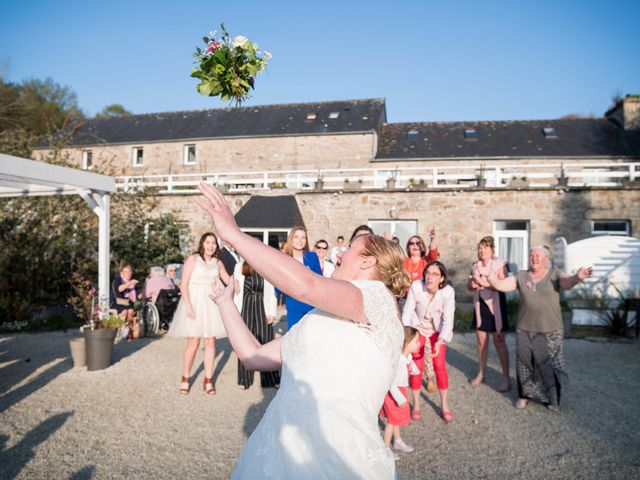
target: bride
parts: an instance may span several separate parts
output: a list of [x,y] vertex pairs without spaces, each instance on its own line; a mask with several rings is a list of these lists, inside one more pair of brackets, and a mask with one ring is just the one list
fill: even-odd
[[377,416],[394,376],[403,341],[403,330],[394,296],[400,296],[409,285],[409,277],[403,269],[403,252],[398,245],[379,236],[369,234],[356,237],[347,251],[339,258],[332,279],[317,275],[290,257],[241,232],[222,194],[212,186],[201,184],[199,188],[204,196],[195,200],[210,216],[217,234],[251,264],[263,277],[288,295],[316,307],[285,335],[261,346],[245,325],[233,301],[233,281],[225,288],[219,281],[214,287],[214,299],[218,306],[230,341],[237,355],[248,369],[263,371],[282,369],[281,386],[246,445],[232,472],[233,479],[275,478],[334,479],[394,479],[395,464],[379,433]]

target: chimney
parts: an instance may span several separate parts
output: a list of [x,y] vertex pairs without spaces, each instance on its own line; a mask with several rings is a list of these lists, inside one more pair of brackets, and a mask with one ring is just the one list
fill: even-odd
[[634,130],[640,130],[640,95],[628,95],[623,99],[618,100],[615,105],[606,112],[604,116],[620,125],[625,130],[629,131]]

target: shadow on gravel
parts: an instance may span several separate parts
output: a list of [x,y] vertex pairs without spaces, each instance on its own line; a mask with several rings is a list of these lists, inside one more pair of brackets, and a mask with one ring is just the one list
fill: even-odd
[[[471,359],[466,355],[458,351],[450,345],[448,344],[446,354],[446,363],[457,369],[465,375],[468,381],[474,378],[478,370],[478,362],[476,358]],[[487,364],[485,382],[490,385],[499,385],[502,378],[502,372],[495,369],[488,365]],[[515,359],[512,351],[510,354],[510,364],[511,366],[515,364]],[[516,384],[516,379],[510,375],[510,379],[512,386],[511,392]],[[502,394],[508,397],[512,396],[510,391],[502,393]]]
[[142,337],[144,338],[129,340],[122,340],[116,343],[114,346],[112,361],[112,365],[135,353],[161,338],[162,337]]
[[[22,342],[33,341],[34,337],[29,337],[30,334],[20,334],[2,339],[0,343],[0,364],[6,364],[0,371],[0,413],[1,413],[28,396],[46,385],[58,376],[72,368],[69,352],[68,337],[60,337],[52,336],[45,341],[49,342],[46,348],[31,356],[23,356],[20,352],[24,351]],[[39,369],[56,360],[60,360],[57,364],[41,372],[27,383],[9,392],[15,385],[19,384],[32,375]],[[44,351],[51,352],[45,356]]]
[[40,444],[44,442],[54,433],[63,426],[66,421],[74,412],[64,412],[48,418],[26,434],[20,442],[14,446],[5,450],[4,446],[9,438],[5,436],[0,437],[0,464],[2,467],[0,478],[14,478],[19,474],[22,469],[35,455],[34,451]]
[[93,477],[95,469],[95,466],[91,465],[87,465],[72,475],[69,480],[89,480]]

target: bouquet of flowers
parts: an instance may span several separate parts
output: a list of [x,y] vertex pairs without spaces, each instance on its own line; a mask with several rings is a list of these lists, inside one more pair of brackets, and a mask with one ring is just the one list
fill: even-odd
[[235,102],[237,107],[249,97],[249,90],[254,88],[255,76],[266,68],[268,59],[272,56],[267,52],[260,52],[258,44],[252,42],[246,37],[239,35],[231,39],[223,24],[221,24],[222,35],[218,39],[215,31],[210,33],[211,37],[204,37],[203,40],[206,45],[206,49],[197,48],[193,55],[196,59],[197,66],[192,69],[191,77],[200,79],[197,90],[200,94],[208,96],[219,96],[224,101]]

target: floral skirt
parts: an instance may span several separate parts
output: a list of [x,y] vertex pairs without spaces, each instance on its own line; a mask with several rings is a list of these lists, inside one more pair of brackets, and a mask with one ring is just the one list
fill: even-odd
[[518,393],[521,398],[533,399],[545,404],[559,405],[561,392],[569,386],[569,378],[564,366],[563,345],[564,332],[560,330],[548,332],[530,332],[518,329],[516,333],[516,362]]

